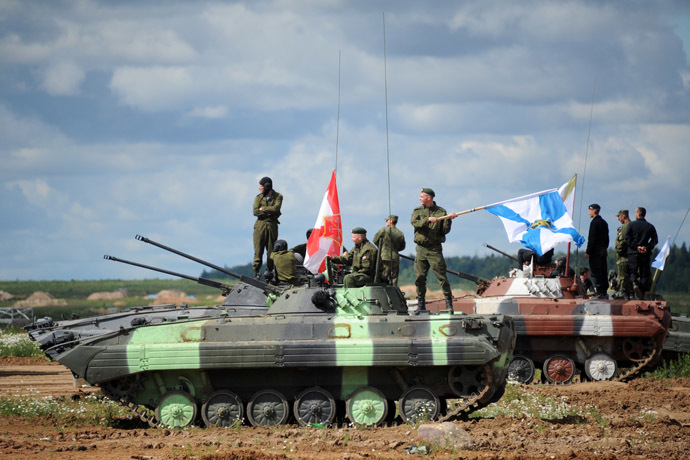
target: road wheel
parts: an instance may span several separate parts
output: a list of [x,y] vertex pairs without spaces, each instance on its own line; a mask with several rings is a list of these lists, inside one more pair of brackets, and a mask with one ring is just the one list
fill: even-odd
[[217,391],[211,395],[202,406],[201,411],[202,418],[207,426],[214,425],[224,427],[229,427],[242,420],[244,414],[243,407],[241,400],[237,395],[229,391]]
[[174,390],[167,392],[161,399],[156,409],[156,416],[162,425],[173,428],[179,428],[187,426],[193,423],[197,415],[197,405],[192,396],[188,392]]
[[318,387],[314,387],[305,390],[298,395],[293,406],[293,410],[295,417],[300,425],[305,426],[312,424],[326,425],[332,423],[336,414],[336,406],[333,396],[327,391]]
[[365,386],[358,389],[353,392],[346,402],[346,413],[351,422],[358,426],[375,426],[379,425],[386,419],[388,411],[388,404],[386,399],[382,392],[372,387]]
[[400,415],[404,422],[411,424],[419,422],[436,420],[440,413],[440,401],[437,395],[428,387],[421,385],[417,385],[409,388],[404,392],[399,401],[398,408]]
[[253,395],[247,406],[247,416],[250,422],[254,426],[271,426],[280,425],[286,423],[289,417],[290,413],[288,402],[280,392],[273,390],[261,390]]
[[544,363],[543,372],[548,382],[558,384],[565,384],[570,382],[575,375],[576,367],[574,361],[570,358],[561,354],[556,354],[548,358]]

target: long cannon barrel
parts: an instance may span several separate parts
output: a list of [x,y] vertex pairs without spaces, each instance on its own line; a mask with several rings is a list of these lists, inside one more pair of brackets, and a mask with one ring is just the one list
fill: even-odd
[[263,290],[271,292],[280,295],[282,290],[269,284],[248,276],[235,273],[211,263],[185,253],[157,242],[141,235],[136,234],[135,239],[153,245],[201,264],[238,279],[243,282]]
[[492,246],[486,243],[483,243],[483,246],[487,247],[487,248],[492,250],[519,263],[519,260],[515,257]]
[[[473,282],[479,285],[485,285],[489,283],[489,281],[480,277],[457,271],[446,269],[447,272],[455,275],[459,277]],[[402,254],[398,255],[403,258],[414,262],[415,258]]]
[[108,255],[104,255],[104,259],[115,261],[139,267],[151,270],[194,281],[200,284],[216,288],[221,290],[223,295],[227,295],[232,290],[232,286],[227,285],[216,281],[204,278],[191,276],[167,270],[143,264],[122,259]]

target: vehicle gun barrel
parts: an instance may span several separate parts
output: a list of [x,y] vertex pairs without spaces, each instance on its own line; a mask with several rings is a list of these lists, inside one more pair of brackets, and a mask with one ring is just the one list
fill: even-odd
[[[489,283],[489,281],[483,278],[462,272],[446,269],[447,272],[455,275],[459,277],[473,282],[479,285],[485,285]],[[398,255],[403,258],[414,262],[415,258],[402,254]]]
[[519,260],[515,257],[492,246],[484,242],[483,246],[487,247],[487,248],[499,253],[504,256],[509,258],[519,263]]
[[159,272],[182,278],[194,281],[200,284],[216,288],[222,291],[223,295],[227,295],[232,290],[232,286],[227,285],[210,279],[199,277],[195,277],[160,268],[122,259],[108,255],[104,255],[104,259],[123,263]]
[[216,265],[162,244],[141,235],[137,234],[134,239],[153,245],[201,264],[238,279],[243,282],[263,290],[272,292],[272,293],[280,295],[282,290],[265,282],[256,279],[248,276],[235,273]]

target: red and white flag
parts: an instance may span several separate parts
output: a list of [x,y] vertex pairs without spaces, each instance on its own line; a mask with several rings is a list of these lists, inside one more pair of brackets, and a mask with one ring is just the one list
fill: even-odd
[[325,256],[341,256],[343,239],[342,234],[342,226],[339,205],[336,183],[336,175],[334,170],[327,190],[321,205],[319,213],[311,235],[307,243],[306,257],[303,263],[304,267],[314,274],[323,272],[325,269]]

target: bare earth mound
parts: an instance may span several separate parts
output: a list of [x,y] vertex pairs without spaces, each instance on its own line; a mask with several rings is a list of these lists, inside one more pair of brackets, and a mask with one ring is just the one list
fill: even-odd
[[[83,428],[61,427],[58,420],[0,417],[0,457],[10,459],[89,459],[94,458],[131,459],[271,460],[276,459],[321,460],[398,459],[402,458],[465,459],[557,459],[686,459],[690,448],[690,379],[655,380],[639,378],[629,383],[602,382],[563,386],[525,386],[525,391],[541,396],[566,397],[569,404],[587,408],[588,415],[576,419],[548,421],[525,417],[504,417],[455,422],[459,428],[468,432],[474,443],[474,448],[467,450],[432,448],[428,455],[407,453],[411,446],[420,444],[415,427],[407,426],[368,429],[340,428],[325,429],[303,428],[292,425],[275,427],[216,429],[193,428],[178,430],[143,428],[135,422],[123,421],[120,428],[87,427]],[[36,365],[34,360],[26,367],[16,360],[0,363],[0,396],[12,394],[69,395],[80,397],[94,389],[75,388],[71,374],[60,365]]]

